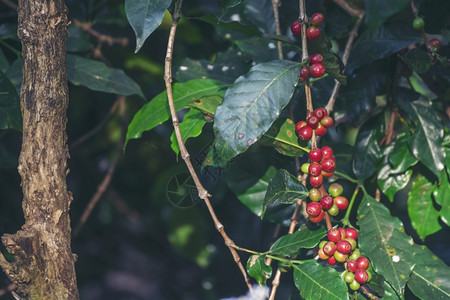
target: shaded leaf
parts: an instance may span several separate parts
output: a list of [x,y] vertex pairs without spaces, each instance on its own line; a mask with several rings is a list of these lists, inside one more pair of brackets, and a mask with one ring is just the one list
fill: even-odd
[[408,141],[411,136],[408,131],[403,131],[398,133],[394,141],[392,142],[393,146],[392,150],[388,152],[389,161],[392,165],[392,169],[399,173],[406,171],[409,167],[414,166],[418,161],[412,154],[409,149],[408,145]]
[[348,299],[348,288],[345,282],[335,269],[321,266],[314,260],[308,260],[299,265],[294,265],[294,281],[295,285],[300,292],[300,294],[304,299],[309,300],[325,299],[330,300],[334,299],[339,300],[344,300]]
[[289,204],[296,203],[298,199],[303,199],[308,196],[308,192],[306,188],[295,176],[291,175],[288,171],[283,169],[279,169],[275,175],[270,179],[264,201],[264,208],[270,205],[277,203]]
[[125,10],[128,20],[134,31],[136,36],[136,46],[135,53],[137,53],[144,43],[147,38],[162,22],[165,12],[172,2],[171,0],[146,0],[142,1],[136,0],[125,0]]
[[306,142],[302,142],[303,146],[299,145],[300,140],[298,138],[295,132],[295,124],[291,119],[280,118],[274,122],[269,130],[265,133],[261,139],[261,142],[265,145],[271,146],[275,148],[278,152],[284,155],[291,156],[300,156],[305,153],[305,150],[309,150]]
[[370,29],[375,30],[385,22],[387,18],[394,15],[399,12],[411,2],[408,0],[399,0],[395,1],[387,0],[365,0],[366,19]]
[[88,36],[84,30],[74,24],[70,24],[68,27],[68,34],[66,48],[67,52],[86,52],[90,50],[91,50],[91,44]]
[[141,89],[138,84],[125,74],[123,70],[110,68],[101,62],[69,54],[67,56],[67,67],[68,79],[72,84],[84,86],[92,90],[99,91],[127,96],[135,94],[143,98],[145,98]]
[[214,116],[217,106],[221,104],[224,98],[218,95],[211,95],[209,96],[204,96],[194,101],[187,104],[187,106],[195,109],[200,111],[204,114],[206,114]]
[[417,48],[414,48],[410,50],[404,55],[399,57],[415,72],[420,73],[426,73],[430,67],[431,66],[432,58],[424,51]]
[[[156,96],[149,102],[147,103],[136,113],[128,127],[125,146],[130,139],[136,139],[141,137],[143,132],[151,129],[169,119],[170,115],[170,111],[167,99],[167,92],[165,91]],[[186,107],[187,104],[205,95],[220,95],[224,92],[219,91],[227,85],[213,80],[205,79],[197,79],[186,82],[173,84],[173,90],[174,102],[176,110],[179,110]]]
[[288,234],[281,237],[276,241],[273,244],[268,252],[269,253],[274,255],[278,255],[287,256],[298,254],[301,249],[310,249],[318,245],[322,238],[326,236],[327,232],[323,226],[315,230],[311,230],[303,224],[297,231],[292,234]]
[[413,240],[405,234],[403,225],[399,219],[391,216],[390,211],[382,204],[376,201],[370,196],[366,194],[358,209],[358,219],[357,223],[360,228],[358,238],[361,251],[364,255],[369,257],[375,272],[384,276],[386,281],[391,285],[399,297],[404,294],[405,286],[411,271],[414,266],[412,243],[413,245]]
[[224,22],[218,19],[216,16],[212,15],[206,15],[208,16],[203,16],[196,19],[198,19],[209,24],[229,30],[235,31],[249,35],[256,36],[260,36],[261,34],[256,26],[252,25],[244,25],[237,21],[228,22]]
[[253,277],[260,285],[264,285],[266,284],[266,280],[271,277],[272,273],[272,269],[271,266],[265,264],[265,256],[253,255],[251,256],[250,256],[247,262],[246,268],[249,276]]
[[6,73],[5,73],[8,78],[14,86],[16,90],[17,95],[20,95],[21,86],[22,82],[22,60],[23,59],[19,58],[14,61],[13,62]]
[[257,26],[261,32],[266,33],[275,33],[275,19],[273,11],[272,4],[271,0],[245,0],[245,9],[246,15],[250,18],[251,22]]
[[7,71],[9,67],[9,63],[2,49],[0,47],[0,71],[4,73]]
[[449,226],[450,218],[450,184],[445,170],[444,169],[441,177],[441,181],[439,185],[435,184],[433,190],[433,194],[434,198],[441,207],[439,212],[440,218],[447,226]]
[[5,129],[12,128],[21,131],[22,129],[22,117],[20,107],[20,100],[18,95],[14,86],[8,78],[4,73],[0,71],[0,129]]
[[231,88],[226,91],[223,103],[217,108],[214,127],[215,127],[216,139],[215,145],[220,155],[224,160],[228,160],[245,151],[262,136],[279,116],[281,111],[288,103],[292,96],[299,77],[300,67],[300,63],[296,63],[291,61],[273,61],[254,66],[247,75],[239,77]]
[[276,42],[264,38],[258,37],[252,37],[252,38],[240,40],[235,41],[235,43],[241,51],[247,54],[257,63],[265,62],[278,59],[278,54]]
[[[182,138],[185,143],[189,138],[199,136],[201,133],[204,125],[207,121],[204,116],[200,111],[191,109],[189,112],[184,115],[183,120],[179,125]],[[170,137],[171,143],[171,147],[174,152],[178,157],[180,151],[177,139],[174,131]]]
[[439,300],[450,299],[450,268],[427,248],[424,246],[415,246],[415,258],[414,260],[416,264],[408,281],[408,287],[415,295],[421,299],[434,299]]
[[411,220],[412,225],[422,240],[427,236],[440,230],[442,227],[439,222],[439,211],[435,208],[431,197],[433,189],[433,184],[428,181],[425,176],[424,178],[420,173],[413,183],[412,188],[409,193],[408,202],[408,214]]
[[381,190],[389,199],[392,202],[396,193],[406,187],[410,180],[412,175],[412,170],[408,170],[403,173],[396,173],[391,169],[389,165],[384,164],[378,175],[377,183]]

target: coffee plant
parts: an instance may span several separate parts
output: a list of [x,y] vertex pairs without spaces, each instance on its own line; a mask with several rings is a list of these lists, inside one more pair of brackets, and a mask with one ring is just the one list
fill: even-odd
[[[448,231],[450,216],[450,60],[449,0],[405,1],[347,0],[233,0],[213,1],[167,0],[145,1],[125,0],[124,12],[136,36],[135,52],[139,52],[147,39],[158,27],[165,26],[168,36],[164,72],[166,89],[142,106],[128,125],[124,146],[161,124],[171,120],[173,131],[170,142],[176,157],[184,161],[195,183],[198,196],[208,208],[215,226],[232,254],[223,260],[234,260],[242,275],[242,284],[252,290],[252,283],[270,287],[269,298],[275,299],[281,281],[292,282],[296,289],[293,299],[450,299],[450,268],[425,245],[427,237],[440,231]],[[238,200],[259,218],[281,228],[267,249],[253,249],[244,242],[234,243],[210,200],[214,198],[198,176],[209,169],[226,170],[226,183]],[[70,82],[99,91],[145,97],[140,87],[120,70],[109,68],[103,63],[72,53],[67,56]],[[177,29],[182,29],[186,19],[214,28],[214,41],[223,45],[222,50],[207,58],[177,57],[177,47],[182,46]],[[200,166],[192,166],[189,145],[202,135],[214,140]],[[20,129],[19,123],[0,112],[0,123],[3,127]],[[110,82],[97,82],[94,74],[108,73]],[[13,73],[0,75],[13,82]],[[173,19],[169,27],[167,10]]]

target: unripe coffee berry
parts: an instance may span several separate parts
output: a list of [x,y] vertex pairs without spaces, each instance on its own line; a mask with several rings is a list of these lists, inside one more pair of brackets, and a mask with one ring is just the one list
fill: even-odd
[[301,23],[297,20],[295,21],[291,24],[291,31],[294,36],[300,36],[301,34]]
[[354,282],[353,281],[355,276],[354,275],[352,272],[348,272],[348,270],[344,275],[344,281],[348,283]]
[[307,206],[306,210],[309,216],[314,217],[315,217],[319,216],[322,211],[322,206],[317,202],[310,202]]
[[323,126],[327,128],[333,126],[334,124],[334,119],[330,116],[325,116],[320,122]]
[[318,254],[320,259],[325,260],[329,258],[329,256],[324,253],[323,248],[321,248],[320,250],[319,248]]
[[332,208],[329,208],[327,212],[328,212],[329,215],[333,216],[337,216],[339,212],[339,208],[335,205],[337,204],[334,204],[330,207]]
[[317,64],[313,64],[310,68],[310,74],[311,76],[316,78],[321,77],[325,74],[325,67],[321,64],[315,63]]
[[343,192],[343,186],[341,184],[337,183],[332,183],[334,184],[331,184],[328,190],[328,192],[332,197],[336,197],[341,195]]
[[346,232],[344,228],[340,227],[336,229],[340,230],[339,231],[341,235],[341,240],[344,240],[346,237]]
[[349,287],[353,290],[355,291],[359,289],[360,288],[360,284],[355,280],[353,282],[349,284]]
[[312,25],[317,26],[321,25],[323,23],[324,19],[324,18],[323,14],[319,13],[315,13],[310,17],[310,21]]
[[325,172],[323,169],[322,171],[322,176],[326,177],[330,177],[334,175],[334,172]]
[[321,30],[317,27],[313,26],[310,26],[306,31],[307,38],[310,40],[315,40],[319,38],[321,34]]
[[355,249],[357,245],[356,240],[355,240],[351,238],[347,237],[343,240],[346,241],[348,241],[351,245],[352,246],[352,250],[354,250]]
[[309,196],[310,200],[316,202],[320,201],[321,197],[321,193],[318,188],[313,188],[309,190]]
[[418,30],[422,30],[424,28],[425,24],[424,19],[420,17],[416,17],[413,21],[413,28]]
[[349,258],[352,260],[354,260],[356,264],[356,261],[360,256],[361,258],[361,253],[359,249],[355,249],[351,254]]
[[312,65],[313,64],[317,63],[320,64],[323,62],[323,56],[320,54],[314,54],[309,57],[309,60]]
[[338,249],[337,250],[334,254],[335,255],[333,255],[337,262],[343,263],[347,261],[348,257],[348,254],[341,253]]
[[320,242],[319,245],[319,249],[322,249],[324,246],[328,241],[324,240]]

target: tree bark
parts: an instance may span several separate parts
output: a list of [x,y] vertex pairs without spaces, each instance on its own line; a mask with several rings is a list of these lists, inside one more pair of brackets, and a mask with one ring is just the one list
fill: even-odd
[[67,188],[66,181],[68,152],[66,131],[68,98],[68,92],[66,66],[66,44],[68,19],[66,7],[63,0],[19,0],[18,15],[18,36],[22,40],[23,80],[20,96],[23,121],[23,140],[18,169],[22,179],[23,201],[23,208],[25,223],[17,233],[3,235],[2,241],[6,248],[14,257],[14,262],[9,262],[0,253],[0,265],[11,281],[17,285],[16,293],[23,299],[79,299],[74,265],[76,258],[70,248],[71,236],[69,208],[72,197]]

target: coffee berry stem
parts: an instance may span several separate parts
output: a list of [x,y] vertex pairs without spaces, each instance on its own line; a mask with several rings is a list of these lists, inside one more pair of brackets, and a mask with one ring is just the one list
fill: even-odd
[[354,204],[356,198],[359,191],[360,187],[361,186],[357,185],[350,200],[349,204],[347,208],[346,213],[344,217],[341,221],[342,224],[347,227],[350,226],[351,226],[349,219],[353,204]]

